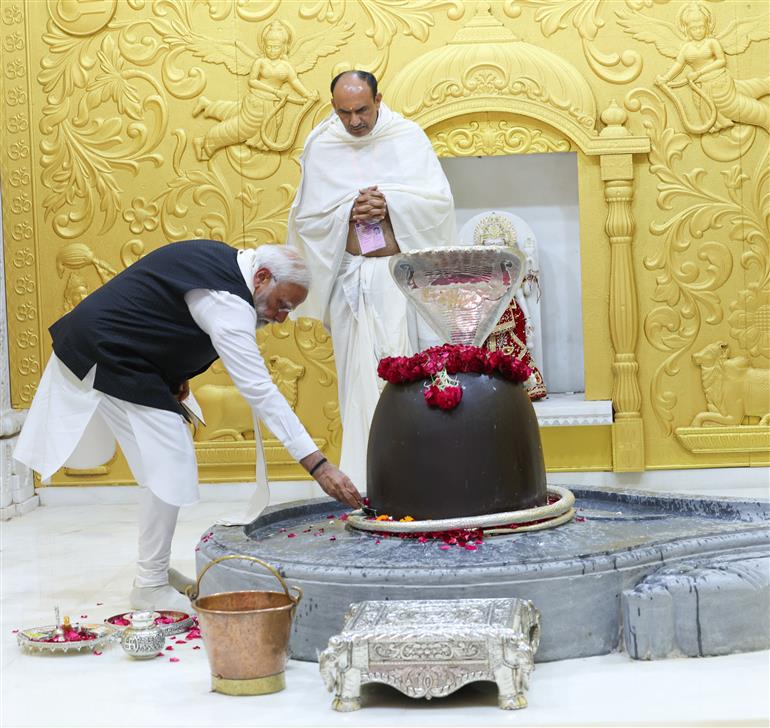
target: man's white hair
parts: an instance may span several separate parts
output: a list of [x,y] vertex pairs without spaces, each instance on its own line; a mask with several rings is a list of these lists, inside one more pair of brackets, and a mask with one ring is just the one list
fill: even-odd
[[252,275],[261,268],[269,270],[276,282],[297,284],[308,291],[311,281],[310,271],[302,255],[295,250],[280,244],[262,244],[256,248],[254,257]]

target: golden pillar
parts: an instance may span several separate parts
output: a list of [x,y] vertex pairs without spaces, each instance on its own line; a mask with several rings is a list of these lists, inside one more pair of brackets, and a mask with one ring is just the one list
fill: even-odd
[[[613,463],[615,471],[643,471],[645,464],[643,428],[641,413],[641,392],[638,379],[639,366],[636,353],[639,327],[638,301],[632,253],[635,225],[632,210],[634,187],[633,159],[631,154],[603,154],[600,159],[602,179],[607,210],[605,225],[610,251],[609,323],[613,354],[613,380],[612,397],[614,413],[613,436]],[[614,103],[600,115],[606,126],[600,136],[607,138],[616,138],[629,135],[624,125],[628,114]]]

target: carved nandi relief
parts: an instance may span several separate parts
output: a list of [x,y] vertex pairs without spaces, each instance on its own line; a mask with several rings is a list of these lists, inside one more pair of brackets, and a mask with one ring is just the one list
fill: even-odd
[[752,366],[748,358],[741,356],[730,356],[730,347],[725,341],[717,341],[708,345],[692,356],[692,360],[701,370],[702,385],[707,405],[707,411],[696,414],[692,422],[692,427],[711,426],[739,426],[746,416],[759,417],[759,425],[770,425],[770,369]]
[[[254,438],[254,424],[251,408],[235,386],[206,383],[197,388],[194,393],[202,409],[207,427],[197,429],[194,439],[199,442],[219,440],[234,441],[241,441]],[[285,357],[275,355],[267,359],[266,363],[274,382],[291,407],[295,410],[298,400],[298,383],[305,373],[305,367]]]

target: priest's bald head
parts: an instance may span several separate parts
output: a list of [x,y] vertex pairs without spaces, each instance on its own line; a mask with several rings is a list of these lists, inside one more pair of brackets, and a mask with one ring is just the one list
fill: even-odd
[[362,137],[370,133],[377,121],[382,95],[378,92],[377,81],[373,74],[365,71],[353,70],[338,74],[331,82],[332,106],[349,134],[355,137]]

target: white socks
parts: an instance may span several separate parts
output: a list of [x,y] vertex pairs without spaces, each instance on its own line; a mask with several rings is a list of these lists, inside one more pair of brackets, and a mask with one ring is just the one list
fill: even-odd
[[193,612],[190,600],[178,592],[171,585],[167,584],[160,586],[140,587],[134,586],[129,596],[130,605],[133,610],[143,610],[158,611],[162,610],[181,611],[189,614]]

